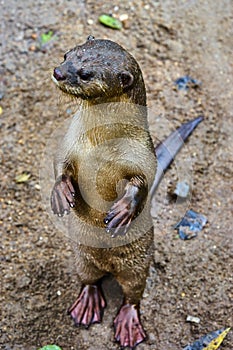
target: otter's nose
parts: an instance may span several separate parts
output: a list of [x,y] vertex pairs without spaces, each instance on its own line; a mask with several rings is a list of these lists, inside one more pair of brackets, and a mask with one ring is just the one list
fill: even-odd
[[54,71],[53,76],[54,74],[55,79],[59,81],[64,80],[67,78],[64,76],[59,68],[55,68]]

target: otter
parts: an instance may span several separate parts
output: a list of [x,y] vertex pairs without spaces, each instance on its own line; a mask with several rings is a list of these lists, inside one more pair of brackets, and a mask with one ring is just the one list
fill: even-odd
[[[185,140],[203,117],[198,118],[181,129],[178,134],[173,133],[166,143],[173,142],[173,153],[167,155],[162,144],[155,149],[149,132],[146,108],[146,91],[141,70],[134,57],[114,41],[97,39],[90,36],[84,44],[77,46],[65,53],[63,62],[53,70],[52,80],[63,92],[81,100],[79,114],[67,133],[61,152],[62,156],[55,162],[55,182],[51,195],[51,205],[53,213],[59,216],[67,215],[72,211],[76,219],[71,229],[81,237],[89,237],[88,244],[78,241],[74,248],[77,259],[77,270],[82,286],[78,298],[70,308],[69,312],[76,325],[82,325],[88,328],[92,323],[101,322],[106,303],[101,286],[102,277],[112,273],[122,288],[124,296],[123,303],[114,321],[115,337],[122,347],[134,348],[147,337],[140,321],[140,303],[153,254],[154,244],[152,220],[150,214],[150,190],[154,191],[162,176],[162,172],[156,177],[157,162],[156,153],[165,171],[181,146],[179,135]],[[94,181],[90,178],[95,172]]]

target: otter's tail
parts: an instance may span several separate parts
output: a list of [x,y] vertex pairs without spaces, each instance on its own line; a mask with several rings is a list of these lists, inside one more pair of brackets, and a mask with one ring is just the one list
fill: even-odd
[[155,148],[155,151],[158,163],[157,171],[154,182],[150,190],[150,196],[153,196],[160,182],[168,168],[171,164],[177,154],[184,144],[184,143],[192,133],[199,123],[204,119],[202,115],[193,120],[186,123],[182,125],[176,130],[169,135],[166,139]]

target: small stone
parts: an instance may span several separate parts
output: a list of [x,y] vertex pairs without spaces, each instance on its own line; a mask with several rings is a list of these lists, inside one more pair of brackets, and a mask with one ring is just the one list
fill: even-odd
[[126,21],[126,19],[127,21],[129,17],[128,14],[123,14],[119,16],[119,20],[122,22]]
[[177,196],[184,198],[188,197],[190,189],[190,188],[189,184],[185,181],[181,181],[183,182],[178,182],[176,186],[176,188],[174,192]]
[[149,339],[151,342],[155,342],[156,341],[156,337],[153,333],[149,333]]
[[129,18],[128,14],[123,14],[119,16],[119,19],[125,29],[128,29],[130,26]]
[[186,319],[187,322],[190,322],[198,324],[200,323],[200,318],[194,316],[188,315]]
[[87,22],[88,25],[93,25],[94,23],[94,21],[92,19],[88,19]]
[[31,36],[32,39],[35,40],[36,40],[38,36],[37,35],[36,33],[32,33]]
[[36,51],[36,46],[35,45],[31,45],[30,47],[29,45],[29,51],[34,51],[32,52]]

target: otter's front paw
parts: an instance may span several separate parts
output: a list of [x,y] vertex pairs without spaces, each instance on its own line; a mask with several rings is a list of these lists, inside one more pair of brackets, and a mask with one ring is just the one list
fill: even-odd
[[141,205],[141,199],[139,195],[140,189],[136,186],[131,185],[127,187],[125,195],[119,200],[114,204],[107,214],[106,218],[103,220],[106,225],[106,231],[111,233],[113,238],[119,235],[125,235],[131,223],[134,218],[138,214],[139,208]]
[[73,186],[71,180],[70,176],[64,175],[62,175],[57,179],[52,191],[51,198],[51,206],[53,213],[59,216],[62,216],[69,213],[70,211],[70,207],[74,207],[75,203],[74,197],[75,195],[75,191]]

